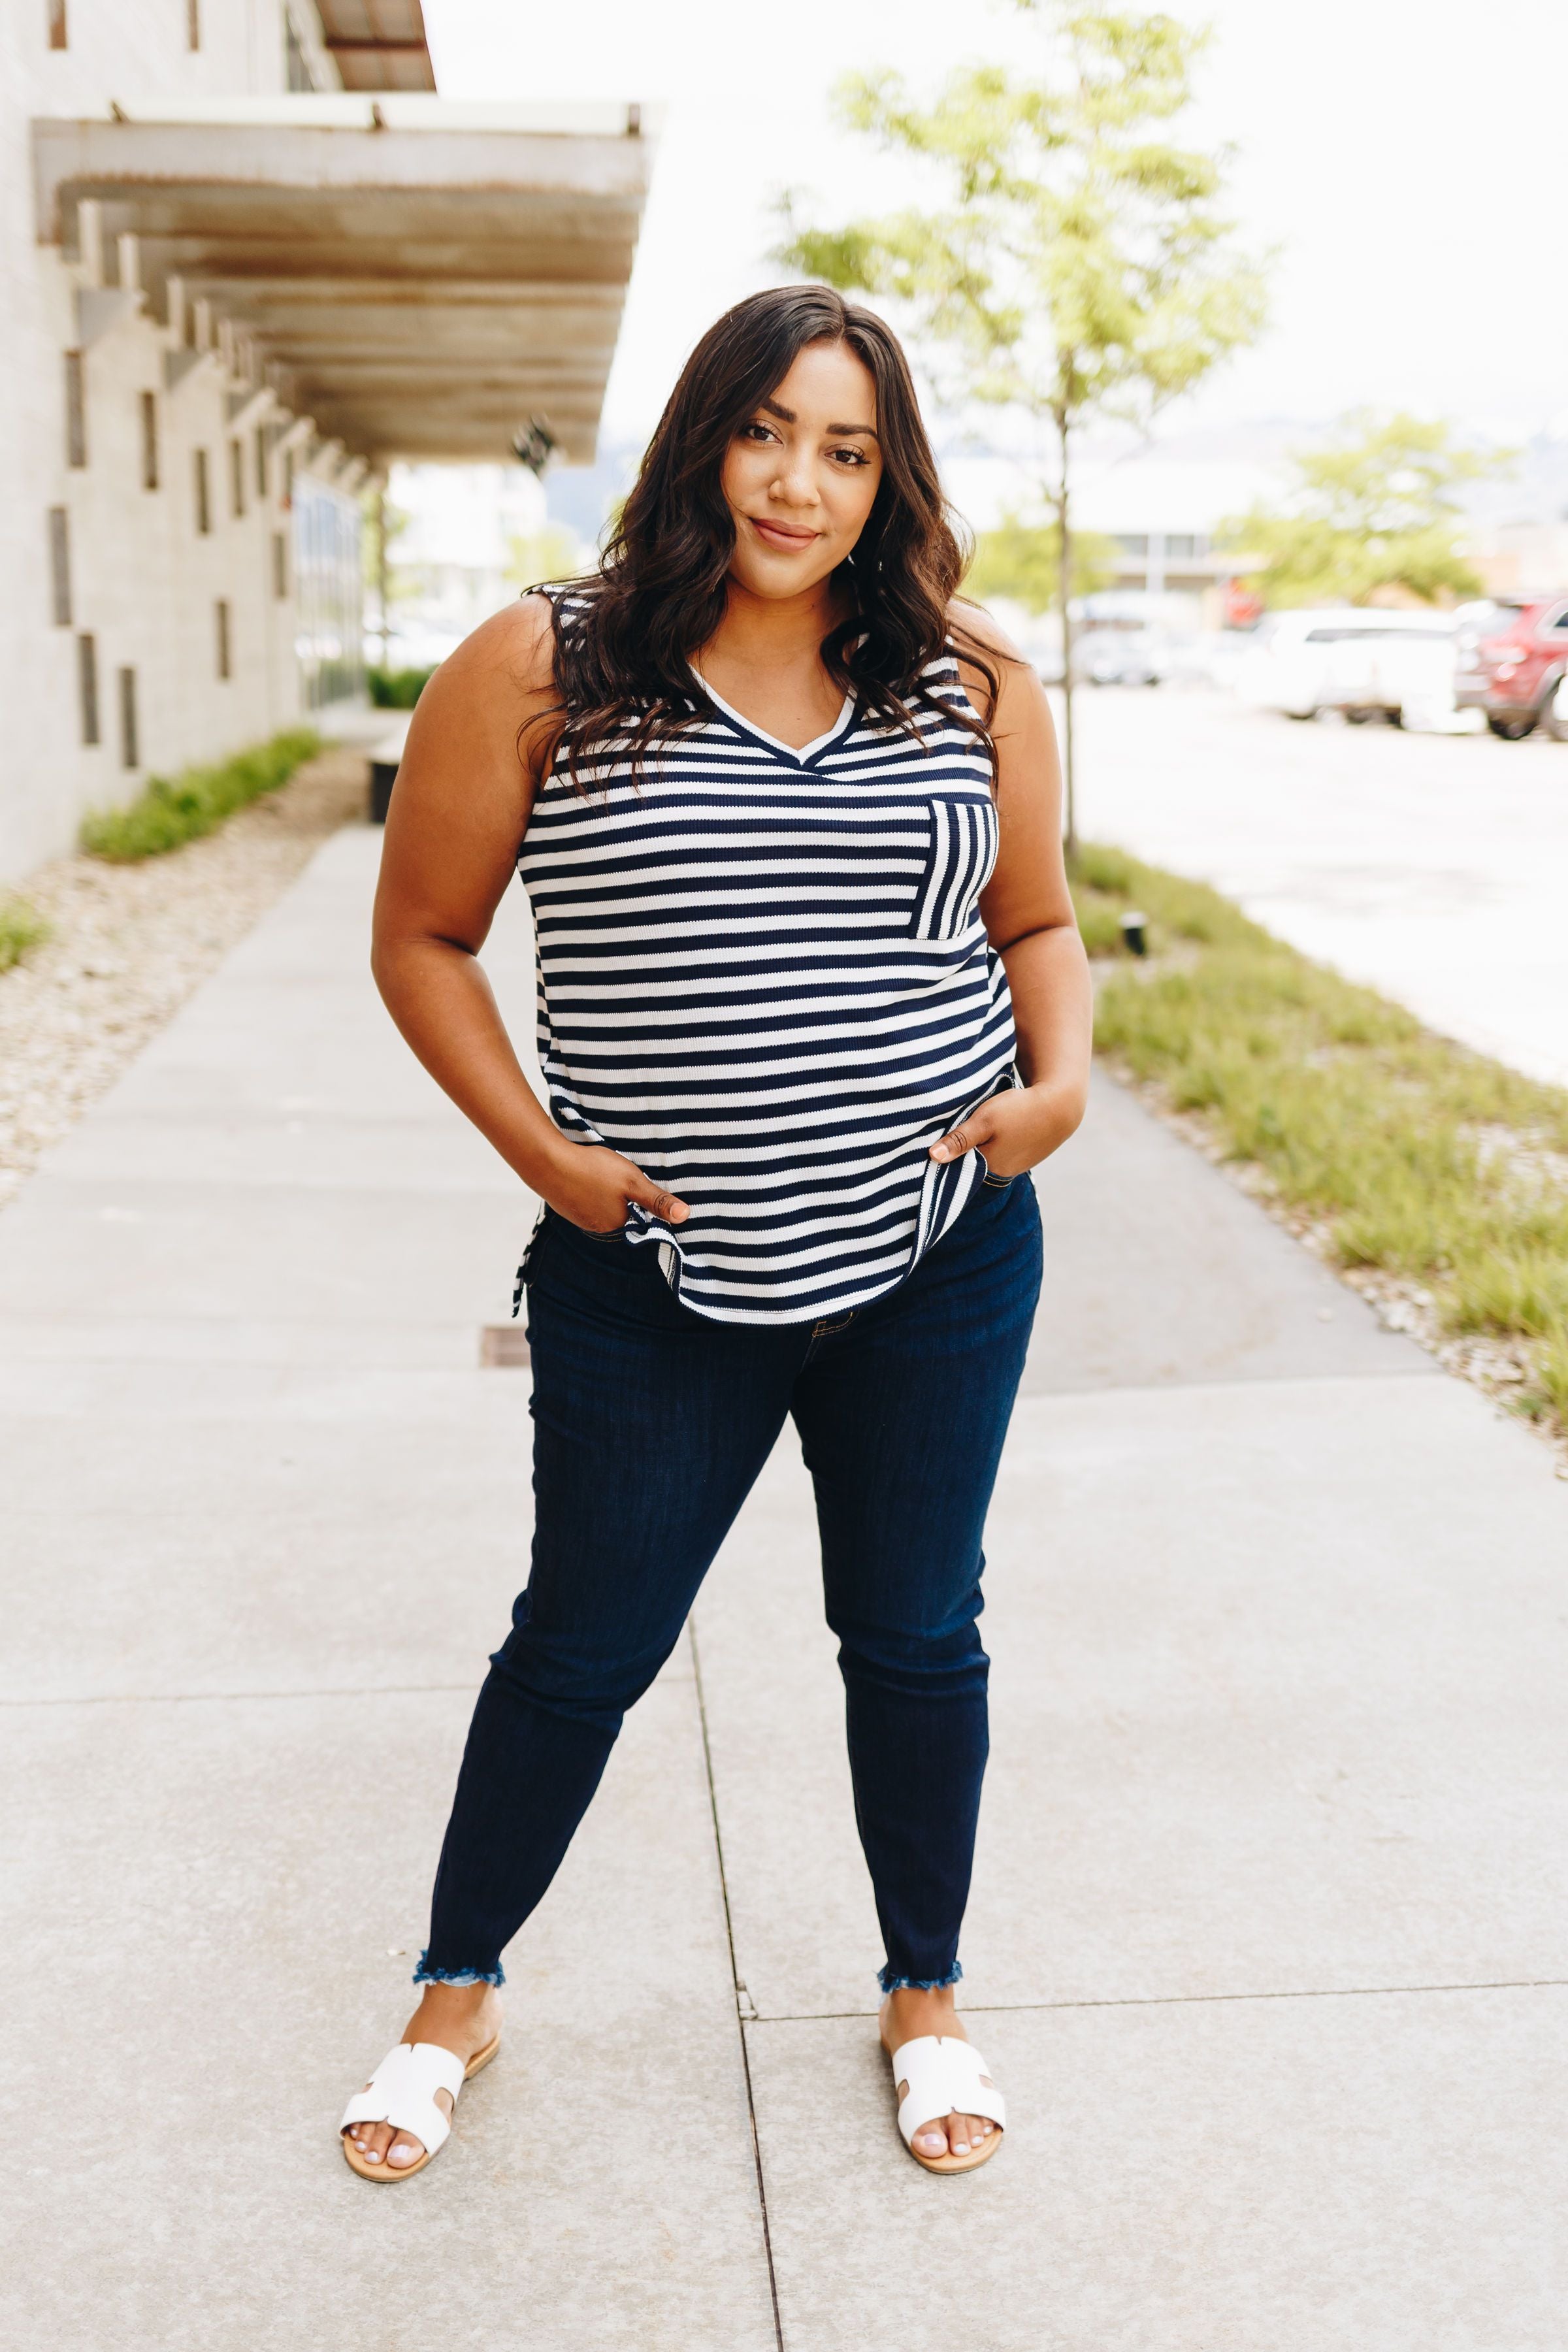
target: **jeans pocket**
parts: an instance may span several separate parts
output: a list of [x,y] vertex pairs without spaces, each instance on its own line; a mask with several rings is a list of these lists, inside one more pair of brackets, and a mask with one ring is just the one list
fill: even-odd
[[961,938],[976,918],[978,898],[994,868],[999,845],[999,829],[995,808],[989,797],[938,797],[929,803],[931,835],[925,868],[917,891],[908,935],[920,940],[949,940]]

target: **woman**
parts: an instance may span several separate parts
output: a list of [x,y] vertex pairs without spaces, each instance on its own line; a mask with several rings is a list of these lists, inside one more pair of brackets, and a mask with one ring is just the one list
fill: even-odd
[[[409,2179],[441,2146],[458,2088],[498,2045],[502,1949],[542,1896],[593,1795],[622,1719],[670,1652],[709,1563],[791,1415],[816,1488],[828,1621],[839,1637],[857,1815],[886,1944],[881,2018],[906,2144],[930,2170],[968,2170],[999,2147],[1005,2110],[955,2013],[953,1990],[986,1743],[986,1658],[976,1632],[983,1524],[1039,1290],[1039,1219],[1026,1172],[1073,1133],[1083,1109],[1091,1026],[1089,980],[1063,870],[1053,730],[1039,683],[979,610],[952,601],[963,569],[901,348],[877,316],[808,286],[748,299],[702,338],[673,393],[598,575],[489,621],[439,669],[416,709],[388,824],[375,919],[374,973],[394,1018],[426,1066],[545,1205],[524,1266],[534,1381],[536,1524],[530,1583],[478,1700],[438,1868],[419,2010],[342,2124],[345,2157],[368,2179]],[[477,957],[515,862],[531,894],[540,944],[540,1044],[549,1116],[522,1076]]]

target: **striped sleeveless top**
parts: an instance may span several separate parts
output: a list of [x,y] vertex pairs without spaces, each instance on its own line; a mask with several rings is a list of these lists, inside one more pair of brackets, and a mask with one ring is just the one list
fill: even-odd
[[936,709],[911,709],[918,740],[845,707],[829,732],[799,751],[774,740],[705,688],[715,711],[651,752],[636,784],[616,748],[578,760],[584,793],[573,789],[561,751],[538,793],[517,863],[535,916],[540,1056],[552,1117],[568,1137],[609,1145],[690,1206],[689,1221],[676,1228],[633,1204],[625,1237],[654,1249],[679,1301],[708,1319],[746,1325],[801,1324],[840,1316],[894,1288],[951,1226],[985,1171],[977,1153],[938,1164],[928,1147],[1014,1077],[1015,1034],[1006,977],[981,922],[977,900],[997,856],[998,831],[985,749],[947,714],[967,704],[951,649],[923,673]]

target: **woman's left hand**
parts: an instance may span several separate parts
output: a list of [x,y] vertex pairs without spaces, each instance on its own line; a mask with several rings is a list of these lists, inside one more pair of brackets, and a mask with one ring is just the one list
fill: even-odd
[[1012,1089],[991,1097],[959,1126],[930,1147],[931,1159],[949,1162],[977,1148],[983,1152],[989,1173],[1001,1180],[1011,1179],[1046,1160],[1078,1129],[1084,1109],[1082,1089],[1075,1087],[1044,1084]]

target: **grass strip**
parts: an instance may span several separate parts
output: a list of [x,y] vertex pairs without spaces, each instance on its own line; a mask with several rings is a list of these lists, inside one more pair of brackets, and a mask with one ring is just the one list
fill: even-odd
[[321,749],[321,739],[312,729],[289,730],[215,766],[188,768],[172,780],[153,776],[136,799],[123,808],[91,812],[81,824],[80,841],[83,850],[108,862],[131,863],[167,852],[210,833],[246,804],[283,786],[301,764]]
[[49,934],[52,926],[25,898],[10,896],[0,898],[0,973],[18,963],[30,949],[41,943]]
[[[1310,1216],[1341,1266],[1372,1268],[1426,1292],[1443,1331],[1508,1341],[1527,1375],[1516,1394],[1519,1410],[1568,1430],[1568,1090],[1534,1081],[1427,1030],[1404,1009],[1316,964],[1255,924],[1221,894],[1103,846],[1083,845],[1071,877],[1087,946],[1098,959],[1096,1046],[1141,1079],[1155,1081],[1173,1108],[1201,1115],[1228,1157],[1263,1168],[1282,1202]],[[1121,917],[1135,908],[1148,918],[1148,961],[1126,953]]]

